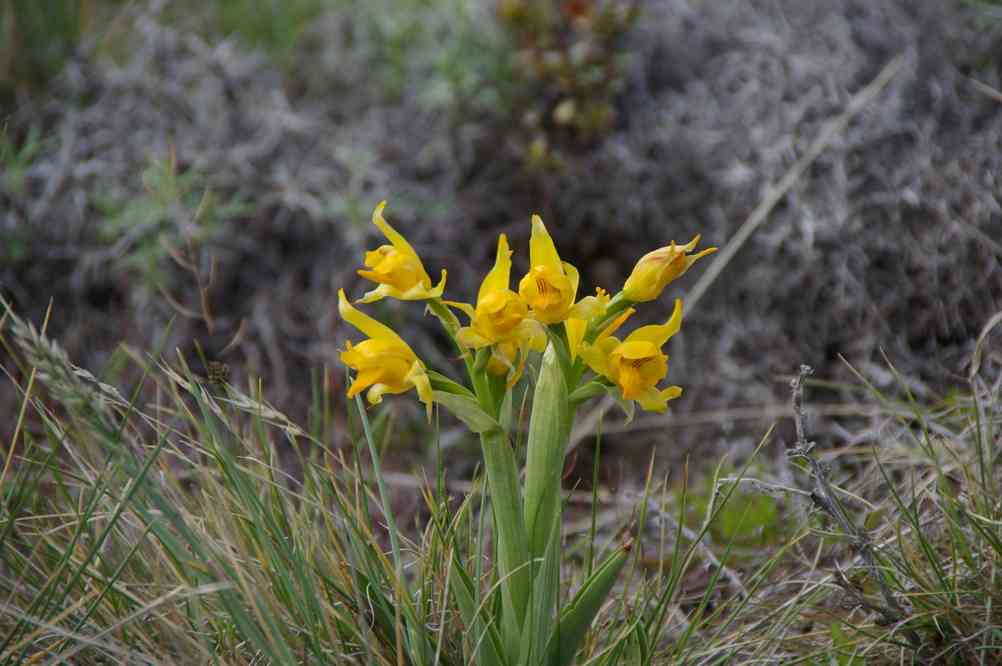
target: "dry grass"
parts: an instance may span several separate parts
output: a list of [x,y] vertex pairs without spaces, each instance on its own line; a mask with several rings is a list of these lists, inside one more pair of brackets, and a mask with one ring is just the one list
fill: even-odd
[[[23,394],[22,415],[5,455],[0,533],[0,660],[32,663],[132,661],[139,663],[473,663],[471,637],[450,594],[448,577],[460,574],[442,562],[464,562],[489,614],[494,574],[480,486],[449,478],[440,462],[431,464],[418,488],[424,504],[420,520],[404,522],[379,499],[387,497],[360,449],[351,457],[326,449],[319,440],[332,419],[330,394],[320,391],[311,428],[300,428],[259,398],[193,374],[181,360],[170,364],[135,354],[157,398],[141,405],[71,364],[61,348],[8,310],[0,342],[10,355],[2,368]],[[797,436],[781,466],[750,461],[732,475],[719,465],[706,487],[659,483],[649,476],[641,494],[573,493],[567,497],[572,518],[564,527],[563,590],[573,590],[627,525],[636,543],[622,581],[582,648],[579,664],[729,663],[993,663],[1001,656],[996,573],[1002,558],[1002,509],[996,450],[1002,414],[1002,363],[984,355],[966,391],[928,405],[915,402],[904,383],[890,396],[864,381],[846,389],[868,406],[870,426],[856,433],[852,447],[809,441],[812,434],[798,382],[793,407]],[[295,474],[278,461],[283,440],[300,453]],[[402,479],[388,473],[391,488]]]

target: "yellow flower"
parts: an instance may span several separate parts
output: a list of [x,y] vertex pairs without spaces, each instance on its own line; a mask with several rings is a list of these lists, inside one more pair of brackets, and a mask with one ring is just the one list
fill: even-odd
[[[476,348],[494,345],[487,371],[500,375],[515,370],[511,384],[515,382],[521,374],[529,349],[541,350],[545,345],[545,332],[540,324],[528,317],[528,308],[519,296],[509,289],[511,265],[511,254],[505,234],[501,234],[499,238],[495,265],[482,282],[478,294],[477,304],[475,309],[468,304],[447,301],[448,305],[461,309],[471,318],[471,325],[460,329],[457,334],[457,341],[465,347]],[[520,362],[515,366],[516,356]]]
[[663,346],[680,328],[682,315],[682,300],[676,300],[673,314],[664,324],[644,326],[635,330],[622,341],[611,335],[635,311],[632,307],[624,312],[598,335],[594,343],[583,347],[579,353],[592,370],[608,379],[619,387],[625,400],[635,400],[646,410],[660,412],[665,411],[667,401],[681,396],[682,389],[676,385],[659,390],[656,385],[667,376],[668,368],[668,357],[660,351]]
[[403,300],[421,300],[441,297],[446,283],[446,271],[442,270],[440,283],[432,288],[432,281],[416,252],[406,239],[389,225],[383,217],[382,212],[386,205],[386,201],[381,201],[372,214],[372,221],[392,244],[381,246],[375,250],[367,252],[364,259],[365,269],[360,269],[356,272],[362,277],[377,283],[379,287],[366,293],[359,302],[368,303],[380,300],[388,296]]
[[347,392],[349,399],[368,388],[367,399],[372,404],[380,403],[384,394],[396,394],[405,392],[412,388],[416,389],[420,400],[425,403],[429,422],[432,415],[432,388],[424,366],[410,347],[391,329],[353,307],[341,289],[338,294],[339,313],[343,319],[370,337],[357,345],[347,342],[345,350],[340,353],[341,360],[357,373]]
[[498,244],[495,265],[481,283],[475,309],[464,303],[447,302],[448,304],[463,310],[471,318],[471,326],[461,328],[458,333],[458,340],[465,347],[478,348],[506,340],[515,335],[528,316],[528,308],[518,295],[509,288],[511,264],[511,253],[505,234],[500,234]]
[[519,293],[525,303],[531,308],[533,318],[545,324],[557,323],[566,319],[574,303],[579,280],[578,271],[571,265],[561,261],[554,244],[539,215],[533,215],[530,245],[530,269],[519,285]]
[[[509,375],[508,386],[513,386],[521,375],[525,365],[526,354],[515,342],[505,341],[494,346],[487,364],[487,371],[491,374],[501,376]],[[519,364],[516,366],[516,359]]]
[[707,248],[694,255],[687,254],[695,249],[700,238],[698,234],[687,245],[677,246],[673,241],[671,245],[660,248],[645,255],[638,261],[624,285],[623,295],[627,300],[635,302],[644,302],[656,299],[668,284],[682,275],[700,258],[716,251],[716,247]]
[[574,305],[568,315],[565,325],[568,341],[569,350],[572,362],[576,357],[578,350],[585,336],[589,320],[596,319],[605,316],[610,299],[609,295],[604,289],[597,287],[595,296],[589,296],[582,299]]

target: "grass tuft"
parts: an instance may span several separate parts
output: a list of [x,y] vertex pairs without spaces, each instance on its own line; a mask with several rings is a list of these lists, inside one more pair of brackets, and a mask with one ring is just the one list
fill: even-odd
[[[378,472],[386,443],[376,441],[365,411],[350,437],[354,451],[326,447],[332,415],[316,413],[309,428],[299,427],[254,392],[197,376],[184,361],[130,353],[146,379],[129,397],[76,367],[58,345],[6,307],[0,343],[8,354],[3,369],[22,395],[21,416],[5,452],[0,520],[0,663],[222,663],[499,664],[498,588],[482,482],[456,485],[439,464],[431,481],[418,486],[422,520],[414,524],[399,521],[397,476]],[[810,443],[800,379],[794,389],[798,437],[787,458],[771,465],[763,460],[771,434],[740,464],[723,460],[707,483],[657,481],[651,466],[642,496],[616,499],[600,488],[567,494],[565,503],[586,505],[581,525],[564,524],[561,610],[580,608],[598,598],[602,567],[624,567],[590,631],[568,625],[568,631],[583,637],[576,655],[548,646],[558,663],[600,664],[723,663],[996,663],[1002,656],[998,563],[1002,562],[1002,514],[997,463],[1000,382],[984,379],[995,369],[988,357],[966,391],[927,405],[910,396],[904,379],[893,396],[859,379],[873,424],[855,444],[836,448]],[[773,499],[785,528],[752,548],[747,536],[777,519],[747,499],[760,492]],[[296,452],[296,464],[281,461],[281,450]],[[331,403],[320,394],[313,402],[321,413]]]

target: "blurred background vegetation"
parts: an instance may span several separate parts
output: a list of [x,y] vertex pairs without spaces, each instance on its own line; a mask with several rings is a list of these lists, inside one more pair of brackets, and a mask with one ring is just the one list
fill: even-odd
[[[676,465],[690,454],[747,453],[786,400],[788,376],[803,361],[833,381],[849,378],[842,356],[884,386],[892,381],[883,353],[911,378],[918,396],[937,396],[961,376],[978,330],[1002,305],[1002,169],[1002,24],[997,3],[883,0],[723,2],[626,0],[494,1],[428,0],[228,0],[217,2],[4,0],[0,16],[0,289],[20,313],[39,323],[51,301],[49,330],[75,361],[108,382],[129,385],[120,341],[135,349],[180,349],[198,371],[202,359],[227,364],[234,384],[260,377],[266,397],[302,423],[309,416],[311,387],[321,380],[344,385],[336,351],[347,332],[333,313],[337,287],[352,287],[362,251],[378,242],[367,219],[376,202],[389,198],[388,217],[417,245],[432,273],[448,266],[450,297],[469,300],[489,263],[497,233],[508,232],[524,269],[530,212],[542,213],[562,252],[595,285],[615,291],[639,254],[701,232],[708,243],[723,246],[818,133],[892,57],[902,54],[905,66],[867,110],[857,116],[800,179],[689,315],[672,351],[672,379],[687,389],[671,414],[612,429],[607,483],[630,482],[654,445],[662,465]],[[377,307],[433,366],[453,367],[449,349],[414,308]],[[416,404],[398,399],[385,408],[420,435]],[[422,437],[401,436],[398,451],[422,456]],[[581,484],[588,485],[592,446],[580,446]],[[4,385],[0,407],[11,414],[18,394]],[[453,464],[467,470],[477,461],[471,449]],[[847,418],[826,435],[840,437],[856,423]],[[689,275],[675,290],[683,297],[696,278]]]

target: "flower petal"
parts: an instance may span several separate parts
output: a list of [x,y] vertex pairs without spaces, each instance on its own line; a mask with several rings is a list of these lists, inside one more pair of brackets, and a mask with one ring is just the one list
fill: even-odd
[[424,367],[420,361],[416,360],[409,373],[405,379],[411,383],[415,388],[420,400],[425,403],[427,418],[430,424],[432,419],[433,401],[433,390],[431,386],[429,378]]
[[568,314],[569,318],[588,320],[604,316],[607,308],[608,298],[604,300],[597,296],[587,296],[575,303]]
[[412,388],[411,384],[400,384],[374,383],[366,395],[367,401],[373,405],[381,404],[383,395],[388,394],[399,394],[404,393]]
[[570,357],[572,362],[576,359],[578,351],[584,338],[587,328],[587,322],[585,319],[569,318],[564,323],[567,337]]
[[519,340],[526,341],[528,349],[539,352],[543,352],[548,342],[546,328],[542,323],[533,319],[525,319],[519,324],[514,337]]
[[344,291],[340,289],[338,293],[338,305],[339,313],[343,319],[372,339],[392,341],[398,343],[416,359],[416,356],[407,344],[393,330],[355,308],[349,303]]
[[681,299],[676,299],[673,312],[669,319],[662,325],[654,325],[644,326],[635,330],[626,338],[625,342],[631,342],[644,341],[651,342],[659,348],[663,346],[680,328],[682,320],[682,303]]
[[464,347],[476,349],[490,345],[491,341],[477,333],[472,327],[461,327],[456,334],[456,341]]
[[495,265],[484,279],[480,287],[478,295],[478,303],[491,293],[508,290],[510,285],[511,257],[512,253],[509,248],[507,239],[505,234],[499,234]]
[[683,391],[681,387],[677,386],[671,386],[661,390],[654,388],[650,389],[639,396],[636,399],[642,408],[648,411],[659,412],[664,412],[667,406],[667,402],[681,396]]
[[[444,291],[447,276],[447,272],[444,268],[441,273],[441,278],[439,284],[430,289],[423,284],[419,283],[407,290],[402,292],[391,288],[393,292],[392,296],[400,300],[426,300],[441,297]],[[430,278],[427,283],[430,284]]]
[[552,238],[548,233],[542,219],[537,215],[533,215],[530,242],[530,266],[547,266],[562,273],[561,261]]
[[572,305],[576,296],[579,284],[579,273],[574,266],[566,262],[561,263],[564,272],[570,283],[570,302]]
[[595,341],[596,344],[612,335],[626,320],[636,312],[636,308],[628,308],[620,314],[597,335]]
[[367,304],[379,301],[387,297],[394,297],[397,292],[394,288],[387,284],[379,284],[376,288],[365,293],[362,298],[358,299],[356,302],[364,304]]
[[372,222],[386,237],[391,243],[395,249],[415,259],[423,272],[424,281],[430,284],[431,279],[424,270],[419,257],[414,249],[403,236],[387,223],[382,214],[382,212],[388,203],[383,199],[374,210],[372,216]]
[[612,350],[616,348],[621,342],[615,337],[608,336],[590,345],[586,345],[580,348],[578,353],[586,363],[592,371],[599,375],[611,379],[611,370],[609,362],[609,356]]
[[698,243],[701,238],[701,234],[696,234],[692,240],[688,243],[681,246],[677,246],[677,249],[685,253],[691,252],[696,247]]
[[448,306],[460,310],[468,316],[471,321],[475,318],[475,308],[470,304],[461,302],[445,300],[443,303]]
[[382,374],[382,370],[378,368],[370,368],[357,374],[348,389],[347,394],[347,398],[354,398],[358,393],[375,384],[380,380]]

